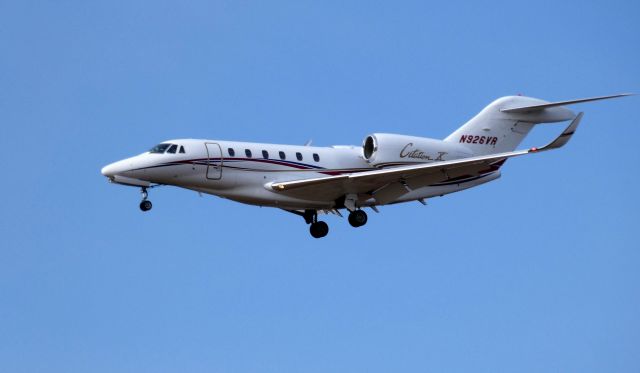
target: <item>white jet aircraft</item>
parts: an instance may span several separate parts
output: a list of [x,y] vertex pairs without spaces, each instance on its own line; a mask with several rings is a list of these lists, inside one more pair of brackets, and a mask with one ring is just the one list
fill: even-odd
[[[425,203],[425,199],[464,190],[499,178],[501,165],[509,158],[558,148],[566,144],[577,128],[584,113],[574,114],[565,105],[625,96],[629,94],[607,96],[557,102],[549,102],[524,96],[511,96],[498,98],[465,124],[443,140],[394,134],[376,133],[366,137],[362,146],[341,146],[321,147],[267,144],[229,141],[184,139],[162,142],[145,153],[107,165],[100,171],[113,183],[142,188],[141,211],[147,211],[153,208],[147,192],[149,188],[162,185],[171,185],[217,196],[252,205],[274,207],[302,216],[310,228],[311,235],[316,238],[325,237],[329,229],[326,223],[318,220],[318,213],[331,213],[341,216],[340,209],[347,209],[349,223],[354,227],[364,226],[368,216],[361,208],[368,207],[377,212],[377,206],[412,201]],[[554,140],[543,147],[514,151],[535,124],[566,121],[572,120],[568,127]]]

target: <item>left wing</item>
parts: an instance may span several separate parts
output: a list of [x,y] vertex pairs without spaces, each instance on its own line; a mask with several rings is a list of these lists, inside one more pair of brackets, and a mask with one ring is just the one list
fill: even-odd
[[397,167],[343,175],[271,183],[268,187],[277,192],[301,198],[316,199],[336,199],[349,193],[360,194],[372,194],[376,191],[395,183],[399,182],[410,187],[414,184],[419,186],[430,185],[475,176],[494,171],[508,158],[559,148],[565,145],[574,133],[584,115],[581,111],[570,124],[555,140],[540,148],[532,148],[524,150],[486,155],[441,162]]

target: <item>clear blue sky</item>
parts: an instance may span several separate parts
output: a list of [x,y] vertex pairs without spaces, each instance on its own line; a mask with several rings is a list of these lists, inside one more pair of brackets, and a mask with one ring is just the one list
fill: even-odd
[[[509,161],[500,180],[465,192],[431,200],[426,208],[417,203],[385,207],[362,228],[353,230],[344,219],[328,218],[331,230],[327,239],[313,240],[301,218],[272,209],[252,207],[173,188],[152,190],[153,211],[144,215],[138,210],[139,190],[108,184],[99,172],[104,164],[139,153],[162,140],[187,137],[301,144],[312,138],[317,145],[360,144],[365,135],[379,131],[443,138],[495,98],[516,93],[556,100],[640,90],[640,6],[634,1],[443,2],[297,1],[148,1],[0,1],[0,143],[3,149],[0,220],[0,370],[4,372],[514,372],[638,372],[640,368],[640,267],[638,177],[639,97],[574,106],[586,112],[582,126],[566,149]],[[561,131],[561,124],[537,128],[523,146],[541,145]]]

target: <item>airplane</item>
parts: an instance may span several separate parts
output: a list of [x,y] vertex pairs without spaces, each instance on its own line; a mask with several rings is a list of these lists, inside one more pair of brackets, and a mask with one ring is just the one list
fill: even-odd
[[[554,102],[523,96],[507,96],[495,100],[462,126],[442,140],[397,134],[377,133],[366,136],[361,146],[342,146],[318,147],[308,144],[300,146],[214,140],[180,139],[165,141],[139,155],[112,163],[102,168],[101,172],[112,183],[141,188],[142,200],[139,206],[142,211],[151,211],[152,204],[148,197],[148,190],[157,186],[170,185],[216,196],[247,204],[278,208],[301,216],[309,226],[310,234],[317,239],[326,236],[329,230],[327,223],[318,219],[318,214],[333,214],[343,217],[341,210],[347,212],[350,226],[361,227],[367,223],[368,217],[363,207],[379,212],[377,206],[416,201],[426,205],[426,199],[460,191],[498,179],[501,175],[501,168],[507,159],[563,147],[575,132],[583,116],[582,112],[575,114],[565,105],[629,96],[621,94]],[[536,124],[568,121],[572,121],[559,136],[545,146],[514,150]]]

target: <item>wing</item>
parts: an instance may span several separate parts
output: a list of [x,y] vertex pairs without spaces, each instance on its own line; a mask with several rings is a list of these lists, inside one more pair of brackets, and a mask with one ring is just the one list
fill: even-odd
[[574,133],[584,113],[579,113],[570,124],[555,140],[540,148],[534,148],[523,150],[472,157],[455,160],[382,169],[344,175],[270,183],[269,187],[277,192],[295,197],[322,200],[339,198],[349,193],[360,194],[372,194],[393,184],[404,186],[408,188],[431,185],[465,179],[483,175],[496,170],[509,158],[559,148],[565,145]]

